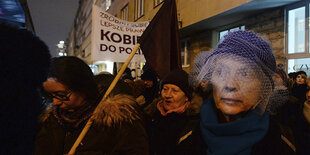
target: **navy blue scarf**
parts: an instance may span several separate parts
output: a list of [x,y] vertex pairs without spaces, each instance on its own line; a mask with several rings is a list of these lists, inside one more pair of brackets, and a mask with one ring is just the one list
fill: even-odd
[[247,154],[251,154],[251,148],[263,138],[267,132],[269,125],[269,116],[265,113],[262,115],[257,114],[254,112],[249,112],[244,118],[227,123],[219,123],[214,109],[215,104],[213,99],[206,99],[201,107],[201,127],[203,138],[208,147],[207,152],[208,155],[213,154],[219,154],[223,155],[228,154],[241,154],[239,155]]

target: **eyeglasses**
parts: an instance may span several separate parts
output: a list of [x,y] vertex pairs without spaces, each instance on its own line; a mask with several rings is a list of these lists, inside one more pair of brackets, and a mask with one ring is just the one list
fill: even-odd
[[72,91],[68,90],[66,91],[62,91],[50,93],[47,94],[47,97],[51,99],[55,98],[60,101],[70,101],[70,97],[72,93]]

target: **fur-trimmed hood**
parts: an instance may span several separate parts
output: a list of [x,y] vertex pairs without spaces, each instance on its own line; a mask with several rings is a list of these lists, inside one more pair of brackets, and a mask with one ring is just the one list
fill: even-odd
[[106,99],[100,104],[94,112],[93,119],[95,124],[109,126],[109,127],[122,124],[122,122],[126,122],[131,123],[136,120],[140,120],[139,107],[134,97],[129,95],[122,94],[118,94],[118,95],[113,96]]
[[[101,125],[110,127],[114,127],[122,124],[123,123],[132,123],[133,121],[140,120],[140,114],[138,108],[139,108],[137,102],[136,104],[135,98],[129,95],[121,94],[117,94],[119,95],[111,96],[107,97],[103,102],[99,104],[92,117],[94,125]],[[53,116],[53,106],[48,106],[46,110],[41,117],[41,123],[44,123],[52,114]]]
[[[200,108],[203,102],[203,101],[202,97],[197,94],[193,93],[193,97],[189,106],[185,111],[184,114],[187,116],[192,116],[199,115],[200,111]],[[153,116],[157,110],[157,103],[162,99],[161,97],[159,98],[154,99],[152,103],[145,108],[144,109],[145,113],[149,116]]]

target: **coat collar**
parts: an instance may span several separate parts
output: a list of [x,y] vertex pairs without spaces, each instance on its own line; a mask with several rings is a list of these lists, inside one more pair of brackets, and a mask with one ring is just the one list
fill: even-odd
[[[136,120],[141,120],[140,115],[138,109],[139,108],[137,103],[136,102],[134,97],[127,95],[123,94],[119,94],[117,95],[108,97],[99,104],[97,108],[93,113],[93,120],[94,124],[99,125],[107,126],[110,127],[114,127],[122,124],[123,123],[131,123]],[[52,116],[53,114],[53,106],[51,105],[52,106],[48,106],[44,113],[42,115],[40,120],[42,124],[43,123],[48,120],[48,118]]]

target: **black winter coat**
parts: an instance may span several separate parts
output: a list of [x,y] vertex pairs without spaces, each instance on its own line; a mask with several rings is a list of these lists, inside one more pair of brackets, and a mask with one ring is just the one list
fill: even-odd
[[[93,124],[78,147],[77,147],[75,155],[80,155],[85,154],[89,155],[116,154],[139,154],[143,155],[148,154],[148,146],[147,135],[139,115],[135,108],[136,107],[134,98],[126,95],[116,95],[116,96],[109,98],[102,104],[100,106],[98,111],[94,112],[94,119]],[[48,110],[42,118],[42,126],[40,131],[37,136],[34,154],[37,155],[62,155],[68,153],[80,133],[82,128],[77,129],[70,132],[63,129],[58,123],[55,117],[50,113],[52,112]]]
[[269,128],[267,133],[263,139],[260,142],[253,146],[252,151],[252,155],[294,155],[296,150],[294,139],[292,139],[292,131],[287,127],[282,125],[275,119],[271,117],[270,119]]
[[157,108],[157,104],[160,99],[155,99],[149,106],[144,109],[147,115],[147,131],[149,136],[150,144],[150,154],[162,155],[166,155],[195,154],[202,154],[203,148],[201,145],[203,145],[199,130],[200,126],[199,124],[200,120],[200,114],[199,116],[200,108],[202,103],[202,99],[196,98],[193,99],[190,105],[182,115],[174,113],[169,114],[165,117],[161,115]]
[[[302,155],[309,155],[310,153],[310,123],[308,123],[303,113],[304,105],[303,103],[302,105],[298,110],[297,114],[291,118],[289,124],[293,130],[294,135],[296,143],[297,154]],[[307,104],[306,102],[305,104]]]

